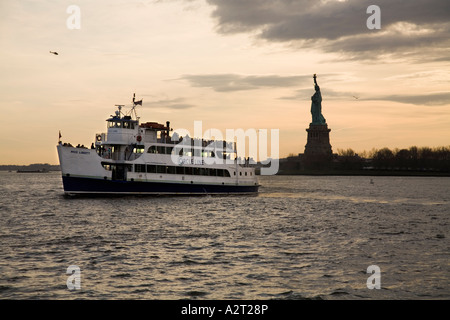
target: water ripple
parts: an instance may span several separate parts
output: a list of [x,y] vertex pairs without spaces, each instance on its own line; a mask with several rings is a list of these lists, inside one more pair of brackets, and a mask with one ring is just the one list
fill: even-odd
[[[450,299],[449,239],[450,183],[449,178],[376,177],[371,185],[368,177],[322,177],[288,176],[261,177],[261,194],[255,197],[230,196],[200,197],[139,197],[68,199],[62,196],[61,179],[58,173],[21,175],[1,171],[0,202],[0,298],[27,299],[277,299],[285,300],[330,299]],[[81,290],[69,291],[66,286],[68,265],[78,265],[81,271]],[[377,265],[381,268],[382,290],[369,290],[366,286],[369,265]]]

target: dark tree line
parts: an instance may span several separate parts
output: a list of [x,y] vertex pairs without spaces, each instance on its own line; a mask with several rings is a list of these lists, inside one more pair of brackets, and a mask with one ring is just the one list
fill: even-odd
[[397,149],[391,150],[388,148],[384,148],[375,151],[372,157],[372,165],[377,168],[383,167],[388,168],[396,168],[406,170],[416,170],[431,169],[441,171],[450,171],[450,147],[438,147],[434,148],[426,147],[418,147],[414,146],[407,149]]
[[351,149],[342,150],[338,148],[338,154],[341,162],[353,163],[352,164],[353,169],[357,163],[360,166],[371,167],[375,169],[402,170],[433,170],[437,171],[450,172],[450,146],[446,147],[437,147],[433,148],[427,147],[419,147],[413,146],[406,149],[400,149],[396,148],[391,150],[390,148],[374,149],[357,154]]

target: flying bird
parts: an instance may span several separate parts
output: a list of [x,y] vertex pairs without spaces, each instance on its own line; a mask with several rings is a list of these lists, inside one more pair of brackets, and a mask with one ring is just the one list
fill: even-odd
[[356,99],[358,99],[360,98],[356,96],[352,96]]
[[51,51],[49,52],[55,55],[59,55],[58,54],[57,52],[53,52]]

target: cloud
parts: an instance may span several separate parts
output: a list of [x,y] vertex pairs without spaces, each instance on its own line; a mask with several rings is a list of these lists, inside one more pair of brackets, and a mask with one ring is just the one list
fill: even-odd
[[416,72],[409,73],[390,76],[384,79],[386,81],[393,84],[401,83],[403,85],[409,88],[419,88],[423,87],[423,84],[426,83],[432,87],[438,88],[443,86],[443,88],[447,87],[450,82],[450,75],[447,70],[441,69],[437,70],[433,69],[431,70],[423,70]]
[[[321,92],[324,102],[327,100],[348,100],[371,101],[387,101],[424,106],[437,106],[450,104],[450,92],[440,92],[408,95],[408,94],[389,95],[379,96],[363,96],[363,94],[356,92],[335,91],[327,88],[323,89],[321,87]],[[295,91],[294,95],[281,97],[278,99],[287,100],[310,100],[315,91],[311,88],[303,88]]]
[[[349,92],[337,91],[327,88],[321,88],[321,95],[324,100],[352,100],[359,99],[360,94],[355,92]],[[309,88],[305,88],[296,90],[294,95],[290,96],[285,96],[278,98],[284,100],[311,100],[311,97],[315,92],[313,87]]]
[[179,110],[183,109],[187,109],[195,107],[194,105],[187,103],[185,103],[185,99],[183,98],[176,98],[174,99],[163,99],[155,101],[151,101],[149,102],[143,101],[143,107],[146,108],[152,108],[171,109]]
[[[224,34],[230,34],[244,32],[251,32],[259,38],[274,42],[289,42],[290,44],[319,49],[329,52],[337,52],[361,59],[371,59],[375,56],[383,54],[401,54],[414,50],[418,54],[428,55],[428,60],[450,60],[447,49],[450,45],[450,1],[432,0],[399,1],[385,0],[377,0],[376,4],[381,8],[381,30],[369,30],[366,25],[367,19],[372,15],[366,13],[367,7],[375,3],[367,0],[348,0],[344,1],[330,0],[326,1],[306,0],[206,0],[215,8],[212,14],[217,23],[217,32]],[[371,57],[366,56],[368,52],[372,53]]]
[[198,75],[184,75],[179,79],[188,80],[193,87],[209,87],[216,91],[221,92],[248,90],[252,90],[267,87],[277,88],[282,87],[289,87],[301,85],[312,81],[312,75],[283,76],[275,75],[249,75],[227,74],[202,74]]
[[397,102],[409,104],[420,105],[434,106],[445,105],[450,104],[450,92],[436,92],[438,93],[433,93],[418,95],[392,95],[384,96],[376,98],[366,99],[364,100],[381,100]]

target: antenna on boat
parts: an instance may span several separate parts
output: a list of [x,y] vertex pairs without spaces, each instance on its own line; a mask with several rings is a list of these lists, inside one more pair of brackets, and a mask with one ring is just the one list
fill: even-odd
[[136,107],[137,105],[141,105],[142,107],[142,99],[138,101],[135,100],[135,93],[133,93],[133,98],[132,100],[133,104],[132,108],[130,112],[131,116],[134,113],[135,118],[138,120],[139,120],[139,117],[137,116]]
[[124,113],[121,112],[121,110],[124,105],[116,105],[114,106],[118,107],[118,109],[115,113],[116,117],[120,118],[120,115]]

